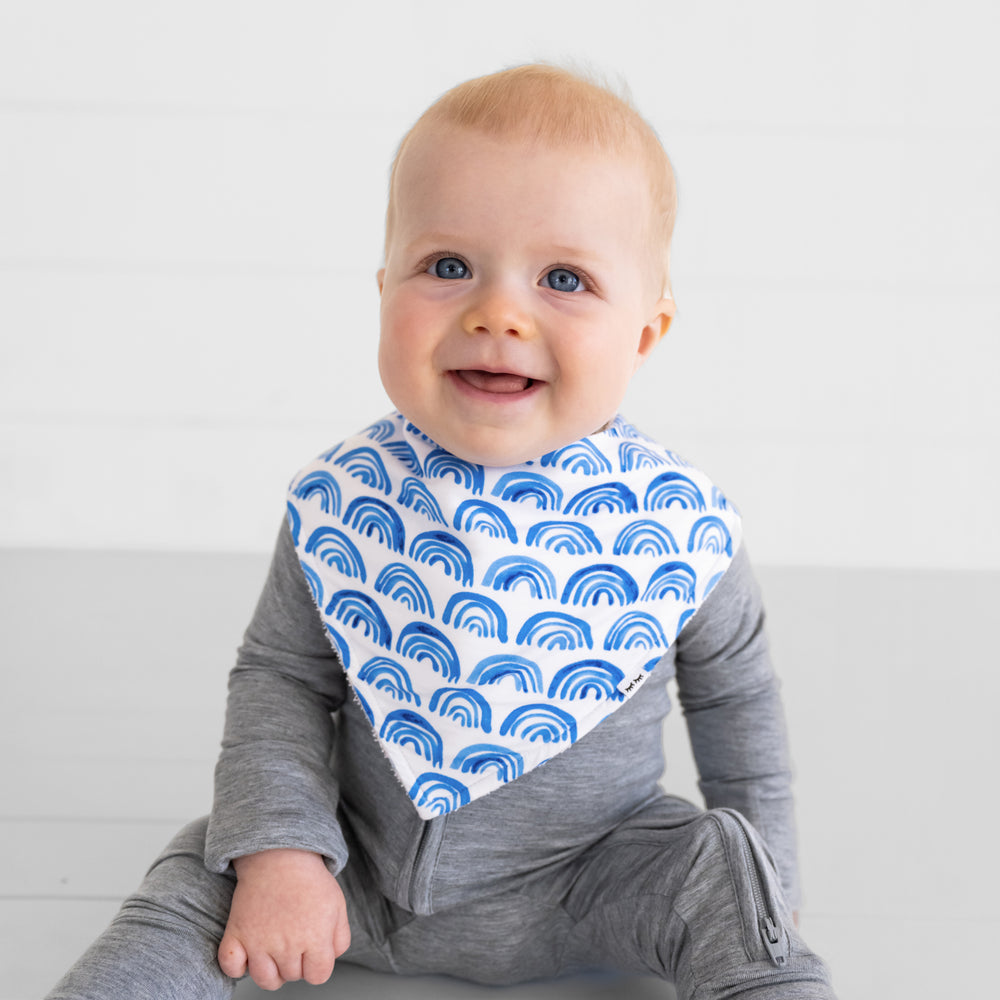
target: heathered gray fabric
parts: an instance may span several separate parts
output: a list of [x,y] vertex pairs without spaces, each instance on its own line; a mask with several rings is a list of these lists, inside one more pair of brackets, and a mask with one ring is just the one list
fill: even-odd
[[[747,996],[767,1000],[835,1000],[824,965],[797,936],[766,850],[740,815],[726,810],[703,812],[681,799],[659,796],[594,845],[565,862],[537,872],[517,886],[426,916],[417,916],[381,896],[361,850],[355,850],[339,877],[346,896],[353,942],[343,959],[379,971],[402,974],[445,973],[488,984],[515,983],[597,969],[615,969],[628,974],[653,974],[676,983],[679,1000],[721,1000]],[[228,1000],[236,983],[222,973],[214,956],[228,915],[235,876],[208,872],[203,863],[207,818],[184,827],[153,866],[136,894],[128,899],[113,924],[49,994],[48,1000]],[[774,918],[777,963],[771,958],[761,936],[761,916]]]
[[[263,594],[232,671],[227,719],[212,816],[182,829],[105,933],[50,994],[50,1000],[107,1000],[124,997],[188,1000],[230,997],[233,985],[215,961],[234,886],[231,858],[273,847],[299,847],[325,854],[347,897],[353,944],[344,958],[372,968],[403,973],[442,972],[490,983],[515,982],[598,967],[653,974],[675,981],[681,1000],[833,998],[825,967],[793,931],[787,899],[798,899],[788,760],[780,700],[767,653],[760,596],[742,552],[642,690],[578,744],[520,779],[446,816],[423,823],[384,758],[361,709],[352,698],[302,577],[288,532],[283,529]],[[663,793],[657,783],[663,769],[661,723],[670,706],[665,683],[675,671],[710,812]],[[778,963],[768,954],[761,932],[764,915],[775,920]],[[780,875],[754,827],[766,837]]]

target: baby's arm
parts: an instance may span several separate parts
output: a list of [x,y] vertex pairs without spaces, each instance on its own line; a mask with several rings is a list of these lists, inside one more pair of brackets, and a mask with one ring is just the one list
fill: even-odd
[[302,976],[313,982],[323,982],[349,938],[342,894],[334,876],[347,862],[347,849],[337,818],[339,791],[330,763],[334,732],[331,715],[347,697],[346,678],[327,637],[303,575],[287,527],[283,526],[265,586],[231,673],[223,747],[216,770],[216,792],[207,836],[205,866],[221,873],[232,864],[238,875],[229,922],[219,953],[220,965],[229,976],[249,972],[263,988],[277,988],[281,981]]
[[796,839],[789,753],[779,685],[772,668],[764,625],[764,612],[760,594],[745,552],[741,549],[711,595],[678,638],[676,662],[678,693],[685,714],[703,795],[709,808],[729,807],[740,811],[760,831],[773,854],[787,898],[797,907],[799,894]]
[[343,893],[320,855],[292,849],[278,849],[234,859],[238,879],[227,927],[218,952],[220,966],[226,975],[237,979],[248,972],[258,987],[269,990],[277,989],[286,982],[303,979],[312,984],[324,983],[331,975],[335,961],[350,945],[350,935]]

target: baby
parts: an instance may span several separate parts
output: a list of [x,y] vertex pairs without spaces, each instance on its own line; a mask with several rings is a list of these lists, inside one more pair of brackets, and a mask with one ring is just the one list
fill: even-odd
[[[705,476],[630,426],[617,412],[631,378],[667,331],[674,313],[667,267],[676,196],[670,164],[655,134],[627,102],[595,84],[555,67],[525,66],[462,84],[433,104],[402,142],[392,171],[381,292],[380,374],[395,411],[297,473],[267,583],[234,667],[213,814],[178,833],[114,922],[49,997],[226,997],[245,973],[268,990],[290,981],[326,982],[338,958],[402,974],[445,973],[497,985],[600,968],[657,975],[676,984],[679,997],[832,998],[826,968],[797,935],[795,839],[782,711],[767,652],[760,598],[740,543],[740,516]],[[670,677],[676,676],[708,812],[661,791],[661,731]]]

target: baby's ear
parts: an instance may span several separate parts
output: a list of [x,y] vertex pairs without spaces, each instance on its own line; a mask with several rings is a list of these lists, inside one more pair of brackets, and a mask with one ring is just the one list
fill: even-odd
[[650,321],[643,329],[640,339],[636,362],[636,368],[646,361],[655,347],[667,332],[675,313],[675,305],[673,299],[669,297],[664,297],[657,302],[654,308],[654,314]]
[[379,290],[380,294],[382,293],[384,281],[385,271],[386,269],[383,267],[377,271],[376,277]]

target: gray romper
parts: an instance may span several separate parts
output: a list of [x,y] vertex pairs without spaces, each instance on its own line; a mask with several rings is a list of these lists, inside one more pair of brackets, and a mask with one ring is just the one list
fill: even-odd
[[[328,641],[285,526],[281,531],[269,576],[231,676],[227,718],[212,815],[181,830],[112,924],[50,994],[50,1000],[117,998],[225,998],[235,987],[215,961],[235,882],[231,858],[271,848],[294,847],[321,853],[344,889],[353,939],[344,960],[401,974],[441,973],[498,985],[601,968],[656,975],[675,983],[680,998],[832,998],[827,969],[799,938],[790,916],[798,894],[790,771],[781,703],[768,656],[760,596],[743,550],[636,696],[572,747],[511,783],[447,815],[422,821],[382,753]],[[670,705],[665,682],[675,675],[708,812],[662,792],[662,724]]]

